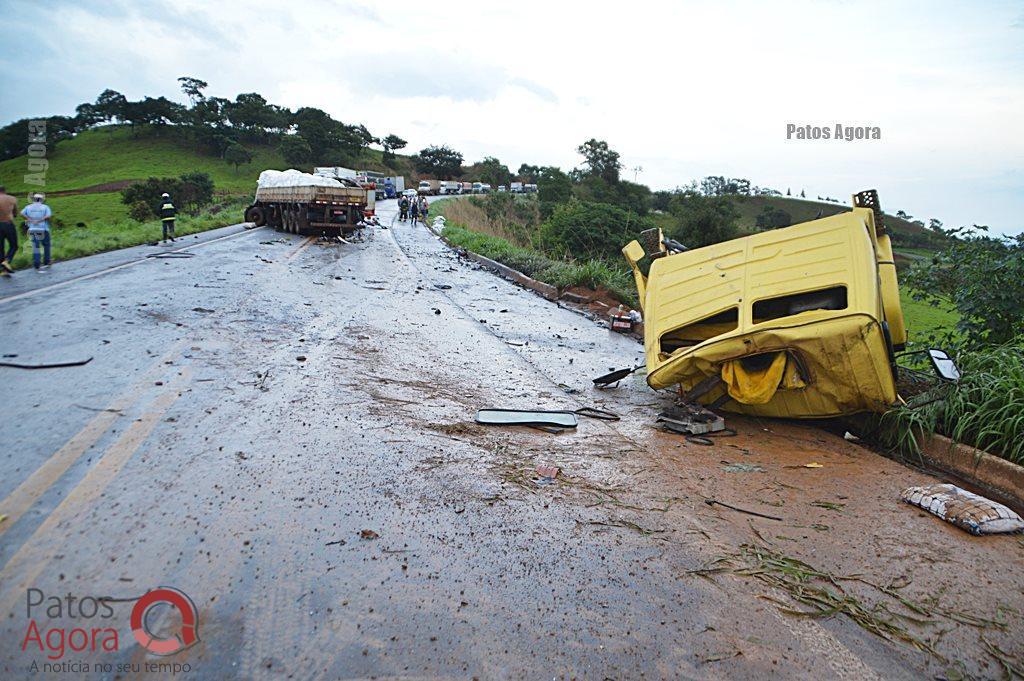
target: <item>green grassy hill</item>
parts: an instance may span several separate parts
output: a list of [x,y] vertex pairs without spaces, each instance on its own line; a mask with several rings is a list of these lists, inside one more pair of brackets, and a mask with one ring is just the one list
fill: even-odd
[[[756,218],[767,205],[783,210],[791,215],[793,224],[815,219],[820,211],[822,218],[851,210],[850,204],[846,205],[791,197],[769,196],[735,196],[734,198],[737,209],[740,214],[740,227],[745,231],[755,231]],[[885,214],[885,225],[896,234],[924,234],[929,230],[890,214]],[[883,205],[885,197],[881,197]]]
[[[107,126],[80,134],[55,146],[47,156],[49,163],[43,188],[25,184],[24,178],[28,171],[26,156],[0,162],[0,182],[11,193],[21,198],[31,191],[41,191],[47,194],[47,202],[64,226],[73,226],[81,222],[90,227],[98,223],[104,225],[127,220],[127,207],[120,202],[120,189],[130,181],[156,177],[176,177],[187,172],[207,172],[214,181],[216,194],[223,200],[253,196],[259,173],[267,169],[285,170],[289,167],[274,145],[244,144],[253,153],[253,162],[236,169],[218,157],[200,152],[173,129],[135,133],[123,126]],[[407,157],[398,156],[396,160],[397,171],[392,171],[383,164],[380,150],[366,150],[353,163],[364,169],[408,173],[411,163]]]
[[21,198],[31,191],[41,191],[48,195],[46,200],[63,226],[73,226],[81,222],[88,226],[102,226],[127,219],[127,208],[120,200],[120,188],[129,181],[152,177],[175,177],[191,171],[207,172],[213,178],[218,196],[223,199],[252,195],[259,172],[268,168],[285,169],[287,165],[275,149],[250,145],[254,162],[236,169],[217,157],[198,153],[195,149],[170,135],[163,136],[151,132],[135,135],[125,127],[111,126],[82,133],[55,146],[46,158],[49,162],[43,187],[25,184],[24,178],[28,171],[25,156],[0,162],[0,182],[11,193]]

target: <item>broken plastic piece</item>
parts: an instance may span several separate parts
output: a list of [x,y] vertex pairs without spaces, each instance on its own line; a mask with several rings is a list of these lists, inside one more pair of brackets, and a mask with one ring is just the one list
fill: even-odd
[[564,428],[575,428],[579,424],[575,412],[567,411],[521,410],[503,409],[482,409],[477,411],[475,418],[475,422],[486,425],[515,425],[542,426]]
[[1024,530],[1024,518],[1005,506],[951,484],[937,484],[923,487],[911,487],[901,492],[901,499],[909,504],[917,506],[975,535],[1005,533]]

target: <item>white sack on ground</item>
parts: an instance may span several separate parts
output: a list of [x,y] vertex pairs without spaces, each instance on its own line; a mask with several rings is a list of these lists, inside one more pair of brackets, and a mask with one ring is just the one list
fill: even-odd
[[1013,532],[1024,529],[1024,519],[1006,506],[977,495],[951,484],[938,484],[924,487],[912,487],[902,491],[901,500],[924,509],[935,515],[976,535]]

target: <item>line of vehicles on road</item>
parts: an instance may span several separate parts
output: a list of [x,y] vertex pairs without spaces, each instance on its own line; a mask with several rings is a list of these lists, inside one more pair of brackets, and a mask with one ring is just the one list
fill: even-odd
[[[492,193],[494,190],[491,184],[478,182],[466,182],[443,180],[421,180],[416,191],[421,195],[452,195],[485,194]],[[532,193],[537,191],[537,185],[531,183],[513,182],[508,186],[499,184],[497,192],[526,193]]]

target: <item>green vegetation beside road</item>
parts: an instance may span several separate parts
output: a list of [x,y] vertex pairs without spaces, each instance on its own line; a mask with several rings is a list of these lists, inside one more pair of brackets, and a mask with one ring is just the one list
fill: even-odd
[[[432,214],[445,215],[447,222],[442,234],[450,243],[506,265],[540,281],[561,288],[582,287],[606,292],[612,297],[636,308],[638,304],[636,291],[632,276],[622,265],[617,267],[600,259],[576,260],[553,257],[547,253],[536,248],[514,244],[507,238],[491,233],[483,233],[473,230],[474,225],[465,225],[449,213],[454,213],[464,218],[468,211],[471,216],[474,209],[466,206],[474,199],[449,199],[430,206]],[[486,213],[477,207],[480,225],[486,222]],[[523,198],[518,201],[531,202],[530,198]],[[491,231],[496,231],[492,222]]]
[[[161,238],[161,221],[156,219],[141,223],[125,218],[108,222],[95,222],[87,227],[62,227],[52,229],[52,256],[55,261],[64,260],[156,241]],[[248,204],[246,199],[236,199],[213,205],[196,216],[180,215],[176,221],[176,235],[180,237],[241,222],[241,213]],[[19,230],[19,249],[13,263],[16,269],[31,268],[31,240]],[[60,204],[53,209],[56,214]]]
[[954,332],[960,317],[951,303],[936,300],[930,302],[915,300],[907,287],[903,285],[900,290],[901,305],[910,343],[916,350],[928,343],[930,338],[943,338]]

